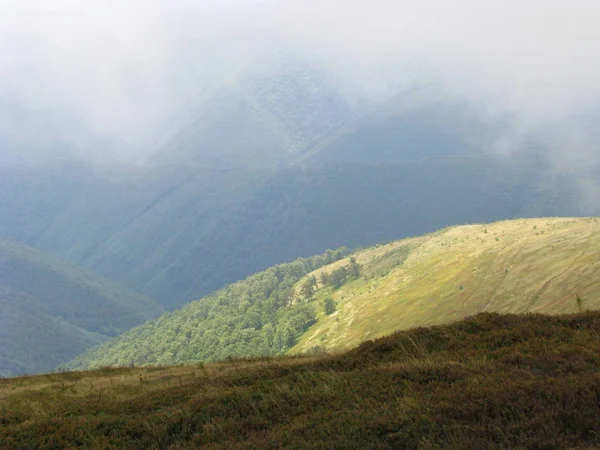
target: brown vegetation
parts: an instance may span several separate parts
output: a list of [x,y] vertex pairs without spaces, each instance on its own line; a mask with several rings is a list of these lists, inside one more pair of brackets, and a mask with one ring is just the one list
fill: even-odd
[[0,380],[0,440],[2,449],[41,448],[218,448],[550,448],[588,448],[600,444],[600,313],[589,312],[565,316],[483,314],[449,325],[406,331],[365,343],[347,354],[228,362],[208,365],[165,368],[105,369]]

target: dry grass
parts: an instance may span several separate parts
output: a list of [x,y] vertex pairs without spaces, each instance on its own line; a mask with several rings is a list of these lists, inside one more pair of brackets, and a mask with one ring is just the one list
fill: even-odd
[[[492,224],[454,227],[419,238],[399,242],[364,251],[356,257],[370,276],[347,284],[333,294],[339,312],[330,316],[322,315],[319,320],[300,340],[290,353],[304,353],[317,345],[331,351],[345,350],[356,346],[365,340],[383,336],[402,329],[448,323],[482,312],[564,314],[578,311],[577,295],[584,299],[584,309],[600,309],[600,224],[597,218],[544,218],[506,221]],[[394,260],[393,251],[403,244],[412,248],[403,264],[382,273],[373,269],[388,252]]]
[[162,368],[101,369],[90,372],[56,374],[0,380],[0,445],[3,449],[72,448],[108,449],[112,448],[157,449],[212,448],[589,448],[600,445],[600,313],[584,313],[570,316],[512,315],[484,314],[450,325],[402,332],[364,344],[347,354],[226,362],[212,365]]

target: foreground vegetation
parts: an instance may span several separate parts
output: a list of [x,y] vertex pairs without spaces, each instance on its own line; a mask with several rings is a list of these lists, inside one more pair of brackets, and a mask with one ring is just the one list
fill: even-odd
[[505,221],[492,224],[452,227],[424,236],[393,242],[359,251],[347,256],[339,251],[274,267],[137,328],[76,359],[71,367],[81,369],[108,366],[186,364],[243,357],[272,356],[288,353],[335,352],[352,348],[367,340],[390,334],[398,330],[447,323],[482,312],[521,313],[532,312],[548,314],[574,313],[582,309],[600,309],[600,224],[597,218],[542,218]]
[[44,448],[211,448],[533,448],[589,448],[600,445],[600,312],[563,316],[483,314],[449,325],[405,331],[365,344],[345,354],[254,360],[235,360],[203,366],[107,369],[0,380],[0,441],[3,449]]

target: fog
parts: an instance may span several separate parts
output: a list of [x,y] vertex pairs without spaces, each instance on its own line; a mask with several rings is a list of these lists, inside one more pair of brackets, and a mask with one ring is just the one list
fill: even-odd
[[91,0],[0,0],[0,105],[0,118],[13,136],[47,125],[80,152],[114,152],[136,159],[151,150],[192,101],[234,78],[252,64],[266,64],[273,55],[288,54],[317,61],[352,96],[379,101],[412,84],[439,83],[451,96],[464,97],[483,105],[491,115],[511,114],[518,120],[518,134],[504,137],[496,147],[512,154],[522,135],[547,129],[564,130],[551,151],[568,166],[572,153],[581,151],[586,164],[597,159],[598,151],[586,128],[578,125],[578,116],[597,114],[600,97],[600,4],[594,1],[516,0],[485,2],[473,0],[424,0],[416,1],[374,0],[270,1],[248,0],[177,1]]

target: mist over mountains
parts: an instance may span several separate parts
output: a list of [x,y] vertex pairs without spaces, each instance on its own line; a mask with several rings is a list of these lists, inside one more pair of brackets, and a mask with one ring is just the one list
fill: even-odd
[[[509,124],[504,121],[491,121],[470,104],[436,96],[427,88],[407,92],[388,101],[375,111],[353,110],[321,84],[313,101],[303,93],[302,75],[292,83],[283,76],[268,78],[269,92],[276,92],[291,105],[276,110],[240,82],[225,93],[220,92],[199,107],[181,130],[177,131],[142,165],[59,160],[1,166],[2,181],[0,233],[3,237],[30,245],[71,261],[154,298],[168,308],[177,307],[204,294],[271,265],[344,245],[355,247],[427,232],[453,224],[545,215],[576,215],[588,213],[577,179],[555,171],[541,143],[518,156],[503,155],[488,148]],[[317,111],[320,120],[309,119],[311,111]],[[293,100],[297,95],[313,107]],[[309,86],[314,90],[316,82],[311,76]]]

